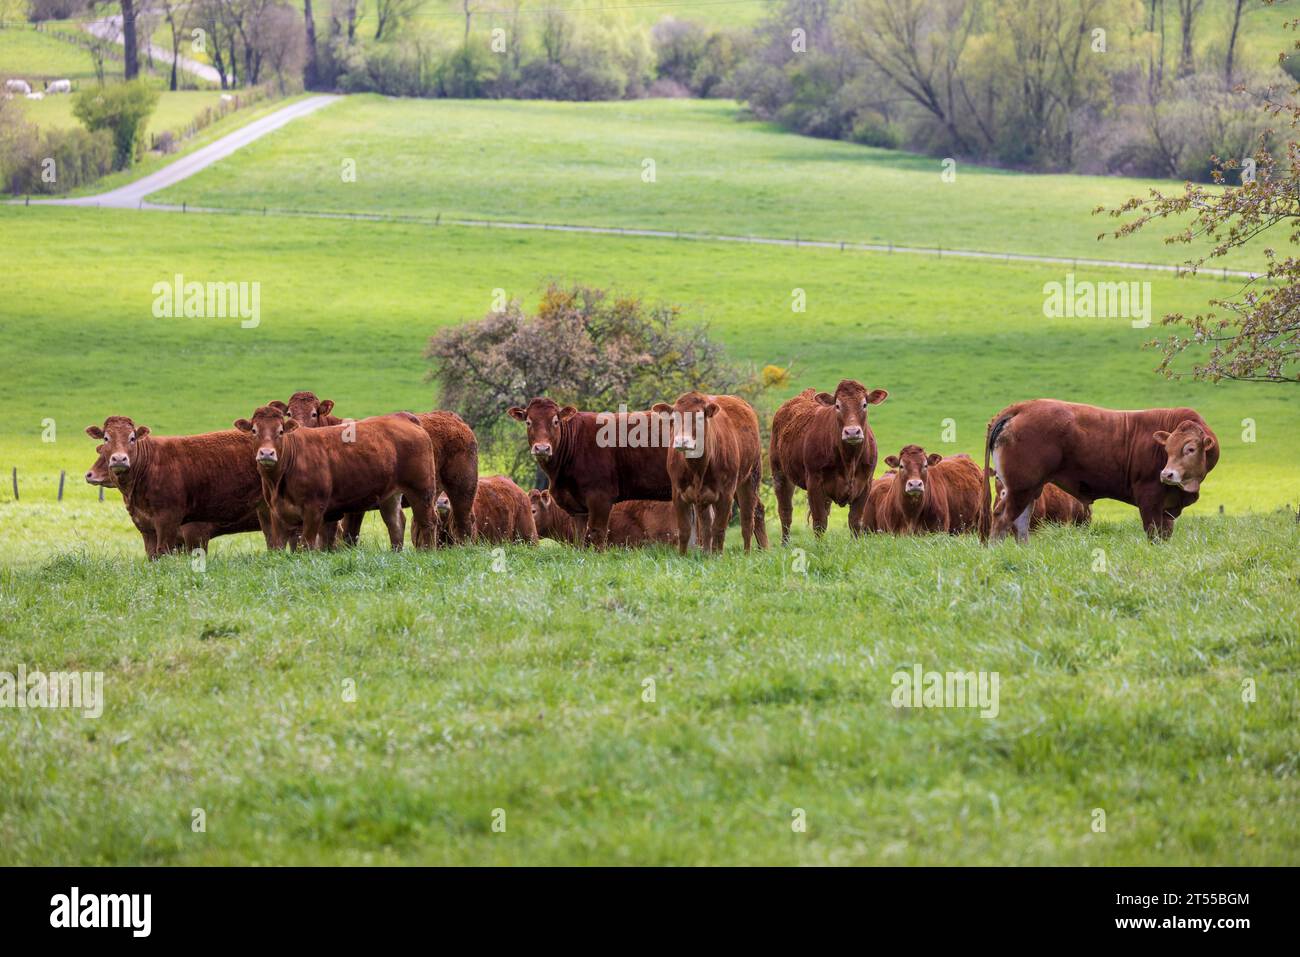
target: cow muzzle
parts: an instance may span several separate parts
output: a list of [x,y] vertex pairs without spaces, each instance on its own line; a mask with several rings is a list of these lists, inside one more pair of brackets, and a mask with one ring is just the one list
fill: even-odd
[[437,515],[441,518],[445,518],[450,512],[450,507],[449,500],[445,497],[440,496],[435,503],[435,508]]
[[923,494],[925,488],[923,480],[917,479],[910,479],[906,481],[904,490],[906,494],[914,496]]
[[686,452],[693,452],[696,448],[696,442],[694,438],[686,435],[679,435],[674,437],[673,442],[673,449]]
[[535,443],[532,447],[531,452],[532,456],[536,459],[543,461],[549,460],[552,454],[552,446],[548,443]]
[[256,458],[257,464],[261,466],[272,466],[278,463],[278,457],[276,451],[272,448],[262,448],[258,450]]
[[129,456],[124,453],[115,453],[110,457],[108,465],[112,471],[120,473],[129,470],[130,466]]
[[1183,483],[1182,476],[1177,470],[1166,468],[1161,472],[1161,480],[1163,484],[1174,486],[1182,487]]
[[861,444],[864,440],[864,432],[862,428],[857,426],[849,426],[842,429],[841,438],[846,444],[855,445]]

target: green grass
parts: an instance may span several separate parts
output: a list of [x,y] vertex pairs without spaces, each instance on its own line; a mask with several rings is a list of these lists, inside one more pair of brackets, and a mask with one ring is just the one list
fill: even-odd
[[[0,712],[0,864],[414,863],[503,864],[1292,864],[1300,863],[1296,654],[1300,528],[1289,516],[1183,520],[1171,544],[1153,547],[1127,524],[1045,533],[1030,546],[983,550],[973,538],[851,541],[841,530],[818,544],[800,529],[808,572],[795,572],[792,551],[681,558],[664,550],[594,556],[555,546],[506,548],[500,574],[488,548],[390,555],[373,538],[358,552],[321,556],[261,555],[253,541],[220,540],[202,574],[181,557],[147,565],[132,551],[118,505],[25,508],[0,542],[0,634],[7,669],[103,671],[105,708],[99,720],[68,712]],[[998,672],[999,716],[986,720],[970,710],[895,710],[891,676],[918,663],[926,670]],[[206,833],[191,831],[193,808],[205,810]],[[791,832],[793,810],[806,813],[807,833]],[[1106,811],[1106,833],[1092,832],[1095,808]],[[490,830],[496,808],[505,810],[505,833]],[[1241,700],[1247,678],[1256,684],[1256,702]],[[655,679],[654,702],[642,700],[645,678]],[[1096,549],[1105,551],[1108,570],[1095,573]]]
[[71,79],[76,87],[79,81],[94,81],[95,75],[92,58],[86,50],[30,28],[0,28],[0,80],[12,77],[26,80],[37,90],[42,89],[44,80]]
[[[1118,178],[1026,174],[959,164],[955,183],[943,183],[939,159],[787,134],[768,124],[739,121],[738,107],[731,102],[662,100],[586,104],[507,101],[427,101],[351,96],[243,149],[231,159],[155,196],[159,201],[228,208],[274,208],[385,212],[416,215],[634,227],[790,238],[816,238],[1169,263],[1185,261],[1188,248],[1165,246],[1160,228],[1121,241],[1096,239],[1116,221],[1090,214],[1097,205],[1114,206],[1156,184],[1177,191],[1179,185]],[[1255,265],[1263,253],[1225,258],[1219,265]],[[356,182],[344,182],[341,164],[350,159],[356,163]],[[642,181],[643,160],[655,162],[655,183]]]
[[[218,107],[221,94],[218,90],[163,91],[160,95],[158,104],[149,119],[146,129],[146,136],[159,134],[166,130],[178,132],[187,127],[204,109]],[[81,123],[72,113],[72,96],[56,95],[37,101],[23,101],[28,120],[43,129],[80,127]]]
[[[978,455],[988,417],[1014,400],[1050,395],[1119,408],[1190,405],[1199,409],[1219,434],[1225,453],[1196,510],[1269,508],[1300,500],[1300,448],[1293,439],[1298,399],[1291,390],[1253,385],[1170,382],[1151,373],[1156,356],[1140,347],[1152,330],[1133,330],[1127,320],[1044,319],[1042,284],[1063,278],[1064,269],[821,250],[274,217],[202,216],[125,211],[0,207],[0,228],[15,248],[39,250],[39,269],[0,272],[0,365],[16,373],[0,379],[0,400],[7,412],[0,436],[0,469],[18,466],[31,499],[50,501],[60,468],[76,479],[90,464],[93,446],[80,430],[110,414],[128,414],[166,435],[222,428],[267,400],[309,387],[336,400],[341,415],[433,406],[421,353],[428,336],[441,326],[482,317],[497,287],[533,306],[549,278],[606,285],[651,299],[679,303],[744,363],[794,365],[793,381],[772,402],[812,384],[825,389],[847,375],[891,392],[871,417],[885,455],[910,442]],[[241,330],[236,320],[154,319],[152,286],[179,272],[189,279],[261,283],[261,325]],[[1225,288],[1221,280],[1152,278],[1155,310],[1189,310]],[[791,312],[791,293],[797,287],[807,294],[807,312]],[[58,441],[42,442],[42,421],[55,419]],[[945,418],[955,420],[957,442],[941,444]],[[1244,419],[1255,420],[1256,442],[1243,442]],[[103,269],[105,250],[125,251]],[[74,482],[72,495],[93,492]]]

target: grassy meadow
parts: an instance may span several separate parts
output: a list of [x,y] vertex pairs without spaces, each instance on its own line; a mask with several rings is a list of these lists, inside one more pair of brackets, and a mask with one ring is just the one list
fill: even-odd
[[[1046,319],[1043,288],[1070,267],[832,250],[268,215],[216,215],[0,205],[0,234],[13,256],[0,281],[0,670],[103,671],[104,716],[0,709],[0,864],[588,864],[1299,864],[1297,623],[1300,619],[1300,461],[1296,397],[1280,387],[1164,380],[1129,319]],[[179,556],[148,564],[116,491],[102,501],[80,478],[95,456],[83,427],[123,413],[165,435],[222,428],[262,403],[310,387],[352,416],[437,403],[421,352],[434,330],[485,315],[498,288],[532,308],[548,281],[590,283],[681,306],[741,363],[790,367],[790,382],[766,396],[768,410],[798,390],[854,377],[891,394],[870,416],[883,456],[915,441],[934,451],[979,453],[987,418],[1011,401],[1048,395],[1122,408],[1191,404],[1217,429],[1224,455],[1168,544],[1148,545],[1133,509],[1103,502],[1088,530],[1047,529],[1028,544],[982,548],[973,537],[849,540],[838,509],[827,537],[814,540],[797,502],[793,547],[743,555],[736,529],[716,560],[661,549],[595,554],[554,545],[388,553],[372,518],[360,549],[322,555],[266,554],[256,535],[217,539],[203,566]],[[298,121],[153,199],[228,207],[275,205],[657,226],[736,232],[860,229],[852,238],[944,231],[955,246],[1096,255],[1090,206],[1141,184],[963,170],[945,187],[930,160],[802,139],[736,120],[731,104],[415,104],[361,96]],[[891,707],[892,675],[910,668],[999,674],[999,712]],[[260,320],[154,318],[153,285],[185,280],[259,283]],[[1153,320],[1231,292],[1230,280],[1076,268],[1077,280],[1150,282]],[[639,156],[663,143],[657,184],[641,184]],[[346,156],[358,158],[358,183],[330,182]]]
[[[1188,259],[1191,247],[1165,245],[1166,230],[1148,227],[1136,236],[1098,241],[1098,234],[1115,228],[1116,219],[1091,214],[1098,205],[1112,207],[1155,186],[1177,191],[1178,184],[1117,178],[1031,174],[958,164],[955,182],[945,183],[938,158],[790,135],[769,124],[743,120],[737,104],[727,101],[658,100],[599,103],[420,100],[351,96],[241,150],[229,160],[155,195],[155,201],[224,208],[325,210],[677,230],[763,237],[821,239],[1176,264]],[[1215,266],[1254,268],[1262,263],[1262,252],[1216,259]],[[346,160],[355,162],[355,182],[340,175]],[[654,161],[654,183],[642,179],[646,160]]]

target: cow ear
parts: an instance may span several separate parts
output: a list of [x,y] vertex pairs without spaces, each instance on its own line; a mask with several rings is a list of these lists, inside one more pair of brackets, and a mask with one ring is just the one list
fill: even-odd
[[300,424],[297,420],[291,419],[286,419],[283,424],[283,429],[285,433],[289,433],[300,428]]
[[823,405],[830,406],[834,405],[834,396],[829,393],[821,392],[814,396],[815,401]]
[[508,415],[512,418],[523,422],[526,418],[526,410],[521,407],[512,407],[508,409]]
[[673,407],[667,403],[663,402],[659,402],[652,406],[652,412],[662,415],[666,415],[672,413]]
[[253,424],[247,419],[241,418],[236,420],[233,424],[236,429],[247,432],[253,432]]
[[714,402],[709,402],[704,409],[704,414],[706,418],[711,418],[715,416],[719,410],[720,407]]
[[137,425],[134,429],[134,433],[137,439],[141,439],[149,435],[150,431],[149,427],[142,425]]
[[899,457],[895,455],[890,455],[885,458],[885,464],[892,468],[898,468],[900,463]]
[[552,504],[552,496],[549,490],[542,490],[540,497],[543,504],[548,507]]
[[867,396],[867,400],[868,404],[875,405],[883,403],[887,398],[889,394],[887,390],[879,389],[873,389]]
[[102,440],[105,438],[105,434],[103,430],[100,426],[92,425],[85,428],[86,434],[92,438],[98,440]]
[[927,466],[935,466],[941,462],[943,457],[940,453],[931,453],[927,458]]
[[559,410],[558,415],[560,421],[564,422],[578,414],[578,410],[572,406],[566,406]]
[[1166,444],[1170,436],[1169,432],[1161,430],[1154,433],[1153,437],[1156,444],[1162,447]]
[[267,404],[270,406],[277,409],[283,413],[287,413],[289,408],[288,404],[280,400],[273,400]]
[[1217,444],[1215,439],[1207,434],[1204,439],[1202,447],[1204,452],[1208,453],[1214,449]]
[[318,416],[323,417],[329,415],[335,404],[332,399],[327,399],[321,401],[318,405]]

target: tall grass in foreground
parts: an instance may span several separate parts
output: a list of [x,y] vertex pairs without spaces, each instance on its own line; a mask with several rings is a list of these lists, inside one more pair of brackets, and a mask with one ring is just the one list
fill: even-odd
[[[97,721],[73,712],[0,709],[0,863],[1107,863],[1297,863],[1297,636],[1300,527],[1288,515],[1182,519],[1171,544],[1149,546],[1134,522],[1043,533],[1027,547],[982,548],[972,538],[850,540],[841,529],[818,543],[800,529],[792,549],[681,558],[665,549],[597,554],[553,546],[389,554],[372,537],[357,551],[317,555],[262,554],[252,538],[219,541],[202,573],[181,557],[146,564],[130,536],[102,532],[54,507],[14,509],[24,520],[0,537],[0,669],[104,671],[106,704]],[[925,669],[999,672],[999,716],[985,720],[973,710],[900,710],[890,706],[893,673],[920,663]],[[206,832],[192,831],[193,809],[204,809]],[[71,525],[82,524],[85,544],[69,545]],[[806,814],[806,833],[790,828],[797,808]],[[494,809],[504,810],[505,832],[492,831]],[[32,551],[34,541],[58,543],[52,554]]]

